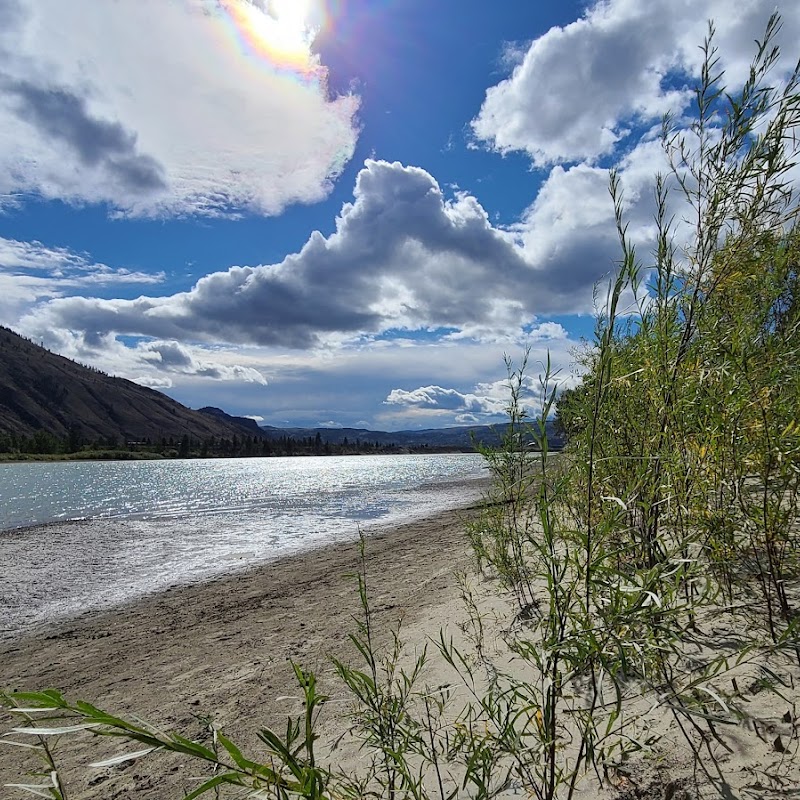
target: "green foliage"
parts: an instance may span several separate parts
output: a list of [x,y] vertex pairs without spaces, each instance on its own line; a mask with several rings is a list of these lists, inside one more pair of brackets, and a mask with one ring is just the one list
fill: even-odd
[[420,750],[422,728],[412,715],[411,710],[416,685],[425,663],[426,653],[419,655],[410,671],[399,668],[402,645],[397,631],[393,637],[393,646],[385,657],[379,658],[373,635],[373,617],[368,595],[365,561],[365,539],[360,537],[361,569],[357,576],[358,590],[364,618],[356,620],[358,632],[349,636],[364,665],[363,669],[354,668],[338,658],[333,660],[338,675],[354,699],[353,729],[364,749],[371,753],[370,765],[365,773],[357,777],[342,776],[342,783],[352,797],[360,797],[367,791],[394,800],[396,796],[419,795],[420,784],[408,763],[409,755]]
[[558,435],[562,436],[568,441],[580,435],[586,428],[588,424],[588,419],[582,415],[588,411],[587,394],[589,390],[587,383],[583,382],[579,385],[572,388],[562,389],[559,394],[555,417],[555,430]]
[[553,404],[552,392],[542,400],[547,412],[539,428],[529,423],[528,415],[521,402],[526,376],[528,353],[517,370],[506,357],[510,400],[508,409],[509,421],[500,444],[497,448],[480,447],[480,451],[485,459],[493,480],[492,488],[479,518],[468,525],[467,532],[479,569],[485,564],[491,567],[505,589],[514,593],[521,614],[526,614],[535,603],[533,583],[534,567],[530,557],[539,540],[535,517],[530,512],[530,498],[537,478],[534,451],[547,452],[546,420]]
[[[113,438],[90,441],[81,436],[76,426],[72,426],[66,438],[60,438],[45,431],[38,431],[32,436],[0,434],[0,455],[8,454],[6,460],[35,460],[28,456],[60,456],[67,460],[144,457],[184,458],[233,457],[254,457],[300,455],[343,455],[371,453],[399,453],[402,449],[393,443],[383,444],[364,441],[337,443],[321,442],[320,433],[315,437],[296,438],[286,435],[273,440],[256,435],[239,438],[234,435],[232,439],[207,437],[201,441],[184,434],[179,440],[164,438],[160,443],[129,441],[121,445]],[[428,449],[424,446],[416,449],[426,453]],[[102,455],[115,452],[116,456]]]
[[[210,765],[215,773],[212,777],[184,796],[183,800],[192,800],[223,785],[248,789],[253,797],[257,791],[271,791],[270,796],[285,800],[291,796],[319,800],[326,797],[327,772],[314,764],[314,728],[319,707],[327,698],[317,694],[315,676],[293,665],[297,679],[304,693],[304,713],[302,717],[288,720],[285,735],[280,735],[269,729],[263,729],[257,734],[267,749],[262,763],[249,758],[219,730],[213,730],[213,746],[209,747],[176,733],[166,733],[146,723],[126,720],[84,702],[69,703],[58,691],[22,692],[2,696],[4,704],[25,723],[12,729],[12,733],[38,741],[34,747],[50,768],[45,784],[16,784],[14,787],[35,795],[67,800],[52,757],[60,737],[85,732],[104,737],[118,738],[144,747],[95,763],[92,767],[107,767],[138,759],[157,751],[170,751]],[[17,746],[28,747],[27,741],[16,741]]]
[[[578,511],[591,532],[609,519],[608,497],[619,503],[633,547],[626,550],[626,561],[634,568],[656,568],[678,552],[713,570],[730,596],[735,576],[755,571],[763,593],[772,639],[780,635],[774,617],[791,618],[785,586],[787,559],[794,546],[798,490],[797,435],[800,335],[797,300],[798,236],[796,205],[786,175],[796,156],[794,139],[800,118],[797,71],[780,92],[766,82],[778,53],[771,43],[780,23],[772,17],[740,97],[726,95],[710,34],[705,46],[704,84],[697,91],[698,118],[688,135],[665,124],[663,144],[673,166],[672,179],[696,224],[689,242],[678,258],[668,211],[667,181],[657,180],[657,240],[653,263],[646,268],[638,262],[622,219],[622,199],[618,184],[612,180],[624,261],[608,307],[613,307],[626,289],[642,297],[635,313],[620,322],[612,309],[600,322],[597,347],[584,355],[587,374],[581,388],[567,397],[565,419],[586,425],[572,437],[576,464],[585,464],[586,501]],[[638,292],[644,274],[651,275],[648,293]]]

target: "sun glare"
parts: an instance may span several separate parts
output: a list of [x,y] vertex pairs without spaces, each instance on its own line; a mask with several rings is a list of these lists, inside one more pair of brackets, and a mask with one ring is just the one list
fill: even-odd
[[270,10],[270,14],[274,17],[280,26],[293,30],[304,31],[309,23],[312,7],[311,0],[273,0],[267,6]]
[[279,69],[288,69],[307,75],[314,75],[318,70],[317,61],[311,49],[320,21],[322,0],[223,0],[223,5],[249,50]]
[[308,50],[313,39],[314,32],[309,29],[311,9],[311,0],[272,0],[267,4],[268,16],[272,22],[273,33],[281,46],[289,50],[296,48]]

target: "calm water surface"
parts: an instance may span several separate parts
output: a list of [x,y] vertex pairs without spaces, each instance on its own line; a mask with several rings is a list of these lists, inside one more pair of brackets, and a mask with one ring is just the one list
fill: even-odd
[[0,637],[12,636],[42,623],[125,602],[146,593],[248,567],[293,552],[357,536],[358,530],[389,525],[467,503],[479,496],[485,470],[479,455],[430,455],[64,463],[0,464]]

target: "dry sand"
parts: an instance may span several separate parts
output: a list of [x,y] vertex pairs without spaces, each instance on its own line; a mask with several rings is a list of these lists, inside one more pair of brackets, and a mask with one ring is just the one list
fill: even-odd
[[[301,711],[290,659],[316,671],[321,691],[332,695],[320,725],[323,741],[341,730],[348,703],[329,661],[330,654],[352,660],[354,651],[347,638],[359,609],[353,574],[359,563],[356,544],[326,547],[208,583],[177,588],[108,612],[96,613],[2,645],[0,652],[0,689],[60,688],[70,699],[85,699],[115,714],[135,714],[166,729],[199,738],[204,730],[201,718],[209,715],[231,738],[250,748],[259,727],[285,724],[286,715]],[[650,730],[665,733],[661,747],[603,791],[589,780],[581,791],[580,798],[608,797],[681,800],[698,796],[745,798],[800,797],[800,773],[797,756],[798,727],[794,688],[777,697],[754,688],[747,697],[747,715],[758,720],[757,728],[750,719],[722,732],[731,753],[716,746],[728,777],[727,796],[707,787],[698,795],[691,758],[666,711],[656,716]],[[463,523],[475,510],[461,508],[369,537],[366,561],[378,639],[386,643],[400,618],[410,657],[443,627],[458,638],[467,617],[453,571],[470,567]],[[203,770],[177,757],[159,754],[111,768],[89,769],[86,764],[135,747],[89,736],[64,743],[59,750],[72,799],[177,798],[197,784]],[[473,576],[473,586],[485,614],[488,648],[501,658],[503,625],[514,615],[494,584]],[[17,747],[0,749],[0,787],[34,766]],[[352,746],[334,755],[337,765],[357,768],[360,755]],[[439,663],[425,677],[429,685],[451,682],[454,677]],[[10,726],[10,717],[0,715],[0,731]],[[1,788],[0,797],[24,797]],[[776,736],[787,752],[776,751]]]

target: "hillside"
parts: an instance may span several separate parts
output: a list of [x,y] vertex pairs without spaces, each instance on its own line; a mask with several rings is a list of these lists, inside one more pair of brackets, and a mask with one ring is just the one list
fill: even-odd
[[[217,408],[190,409],[161,393],[121,378],[112,377],[50,352],[0,325],[0,436],[31,437],[41,431],[64,441],[70,439],[83,443],[117,444],[149,441],[156,444],[165,440],[177,442],[187,435],[194,442],[238,438],[239,446],[210,453],[229,455],[268,455],[370,452],[394,452],[406,450],[471,450],[475,442],[490,446],[498,444],[506,426],[470,426],[423,430],[386,432],[357,428],[288,428],[260,427],[252,419],[232,416]],[[560,446],[550,430],[552,446]],[[318,443],[330,445],[323,452]]]
[[192,410],[161,393],[121,378],[112,377],[50,352],[4,327],[0,327],[0,434],[31,436],[42,430],[63,440],[71,435],[86,441],[120,442],[171,439],[179,440],[185,435],[200,441],[209,437],[230,438],[234,435],[259,435],[257,426],[240,426],[235,418]]

